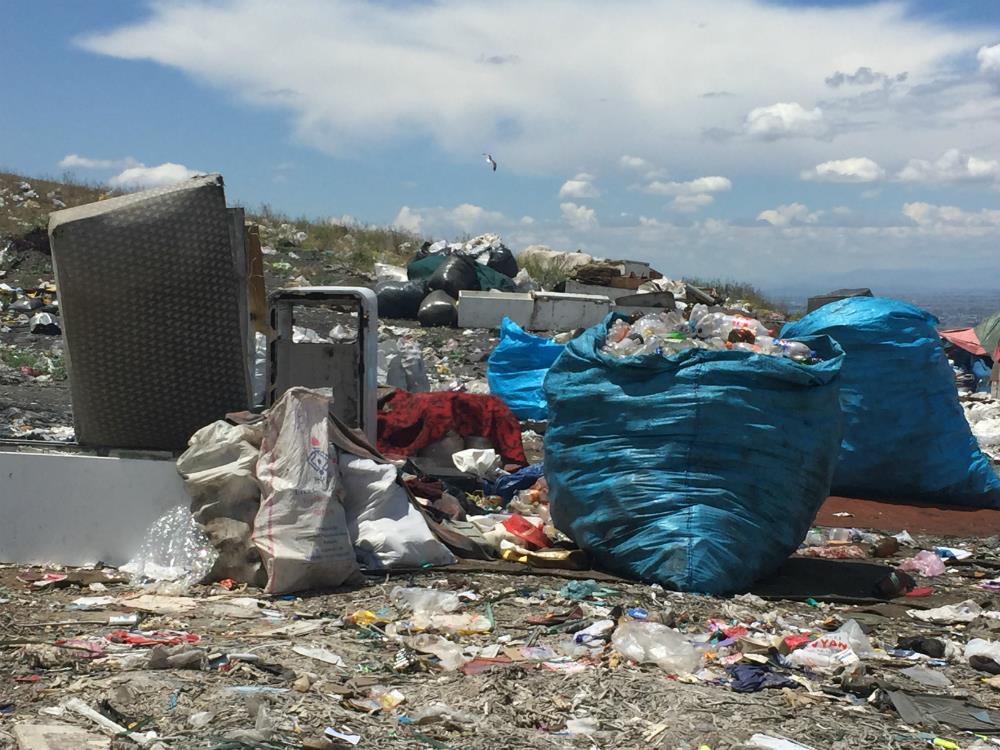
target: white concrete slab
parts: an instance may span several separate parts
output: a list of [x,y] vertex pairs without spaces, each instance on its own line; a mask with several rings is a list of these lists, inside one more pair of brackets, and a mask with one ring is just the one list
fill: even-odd
[[137,550],[145,533],[154,521],[170,509],[190,502],[173,460],[105,457],[64,453],[36,453],[0,451],[0,509],[4,515],[0,527],[0,563],[88,565],[101,561],[116,566],[126,563]]
[[556,331],[565,331],[593,326],[602,321],[611,309],[611,301],[605,296],[571,294],[548,292],[534,292],[534,310],[529,328],[533,330]]
[[458,324],[460,328],[486,328],[495,329],[499,328],[504,317],[508,317],[523,328],[530,324],[535,303],[533,296],[529,293],[481,292],[474,291],[459,291]]

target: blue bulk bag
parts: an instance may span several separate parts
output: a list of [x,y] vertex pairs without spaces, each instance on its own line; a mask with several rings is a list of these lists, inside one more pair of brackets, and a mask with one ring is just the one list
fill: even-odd
[[838,341],[846,353],[841,385],[841,398],[844,415],[844,437],[833,483],[833,493],[862,498],[919,500],[975,507],[1000,507],[1000,480],[980,450],[964,416],[957,395],[954,376],[935,328],[938,321],[932,314],[904,302],[883,298],[850,298],[823,306],[798,321],[785,325],[782,336],[826,334]]
[[547,416],[547,406],[541,386],[548,370],[563,351],[564,345],[528,333],[506,316],[501,323],[501,340],[488,359],[487,378],[491,393],[501,398],[519,419],[545,420]]
[[826,336],[803,340],[825,361],[807,366],[788,359],[737,351],[690,350],[667,357],[655,354],[620,358],[600,352],[613,316],[571,341],[543,383],[549,406],[549,424],[545,436],[545,467],[553,522],[609,571],[679,590],[719,594],[741,591],[778,568],[804,538],[828,491],[840,442],[839,373],[844,356],[838,345]]

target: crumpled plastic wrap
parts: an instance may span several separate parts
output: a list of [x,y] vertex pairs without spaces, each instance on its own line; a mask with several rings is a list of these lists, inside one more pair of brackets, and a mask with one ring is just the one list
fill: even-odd
[[214,565],[218,554],[186,506],[178,506],[158,519],[147,532],[137,553],[121,570],[132,575],[132,583],[169,581],[184,588],[197,583],[205,577]]

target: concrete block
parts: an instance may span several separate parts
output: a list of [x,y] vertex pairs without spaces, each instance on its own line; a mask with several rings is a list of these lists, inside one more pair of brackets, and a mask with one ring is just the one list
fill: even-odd
[[0,451],[0,470],[4,515],[0,530],[0,562],[23,564],[58,564],[74,566],[90,565],[100,561],[115,566],[124,564],[136,553],[145,533],[155,520],[178,505],[189,505],[190,501],[172,457],[164,459],[107,457],[69,453],[39,453]]
[[635,290],[626,288],[620,288],[598,285],[590,285],[584,284],[574,279],[571,279],[566,282],[565,289],[565,293],[569,294],[584,295],[595,295],[608,297],[610,300],[614,301],[621,297],[635,295]]
[[504,317],[508,317],[522,327],[528,327],[531,321],[535,305],[535,301],[531,293],[516,293],[461,291],[459,295],[458,314],[458,325],[462,328],[499,328]]
[[533,330],[556,331],[565,331],[593,326],[602,321],[611,310],[611,301],[605,296],[571,294],[547,292],[535,292],[534,297],[535,305],[529,328]]

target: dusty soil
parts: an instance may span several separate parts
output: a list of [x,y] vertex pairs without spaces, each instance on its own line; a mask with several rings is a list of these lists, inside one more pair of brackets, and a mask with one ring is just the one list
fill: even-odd
[[[756,732],[788,737],[813,748],[923,748],[936,735],[970,748],[974,738],[951,728],[905,727],[880,688],[867,698],[844,689],[845,676],[775,667],[797,680],[795,687],[743,694],[733,690],[723,664],[737,661],[741,646],[704,645],[703,668],[687,678],[655,666],[630,663],[603,640],[590,649],[570,646],[573,631],[636,606],[694,639],[703,640],[713,627],[744,626],[752,640],[773,641],[794,633],[822,634],[852,617],[863,623],[877,652],[863,661],[865,678],[884,688],[967,697],[995,707],[997,694],[958,652],[941,661],[893,650],[900,636],[923,635],[964,643],[974,636],[996,638],[1000,622],[981,618],[965,626],[925,625],[905,612],[971,598],[987,609],[1000,605],[996,593],[977,587],[1000,566],[995,545],[953,539],[976,553],[976,563],[952,567],[944,576],[920,581],[934,587],[934,597],[873,606],[762,600],[750,594],[730,599],[665,592],[660,588],[614,580],[601,582],[602,589],[578,602],[559,592],[570,581],[559,577],[442,570],[375,580],[358,590],[273,598],[254,590],[227,591],[219,587],[193,587],[179,598],[165,598],[165,615],[131,609],[120,601],[140,591],[126,583],[115,583],[115,571],[92,573],[65,588],[33,588],[22,569],[1,570],[0,747],[9,747],[14,724],[61,722],[97,730],[90,721],[60,706],[75,697],[125,726],[135,722],[170,748],[326,747],[301,743],[319,738],[326,726],[361,736],[360,747],[537,748],[541,747],[736,748]],[[435,658],[408,648],[407,613],[394,605],[389,594],[395,586],[422,586],[460,594],[464,611],[491,616],[496,626],[486,634],[450,636],[474,660],[461,671],[445,671]],[[201,669],[149,669],[152,646],[119,643],[122,628],[106,624],[113,613],[139,613],[138,629],[154,640],[196,634]],[[949,688],[928,688],[904,676],[900,670],[922,663],[952,683]],[[581,607],[567,625],[536,625],[527,618],[572,610]],[[74,611],[72,601],[82,597],[109,596],[117,600],[94,611]],[[342,658],[342,666],[294,653],[301,646],[321,648]],[[374,624],[352,624],[350,616],[361,609],[375,614]],[[378,695],[396,689],[399,706],[379,705]],[[936,541],[919,537],[920,548]],[[916,551],[903,548],[896,560]]]

